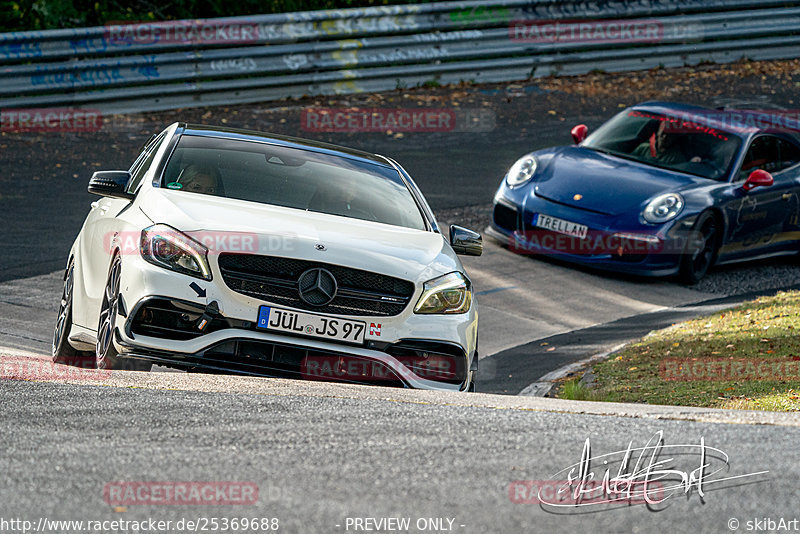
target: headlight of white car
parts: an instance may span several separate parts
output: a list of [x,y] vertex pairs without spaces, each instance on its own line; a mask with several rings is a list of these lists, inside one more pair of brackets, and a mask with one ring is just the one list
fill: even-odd
[[506,180],[507,185],[512,188],[522,185],[530,180],[536,171],[537,165],[537,161],[535,157],[531,156],[524,156],[515,162],[507,173]]
[[684,202],[681,196],[675,193],[666,193],[655,198],[647,205],[642,214],[645,221],[656,224],[666,222],[676,217],[683,208]]
[[470,308],[472,297],[471,285],[469,280],[459,272],[453,272],[426,282],[414,311],[420,314],[455,314],[466,313]]
[[208,249],[185,234],[169,226],[162,224],[157,224],[143,230],[141,235],[140,250],[143,259],[155,265],[178,272],[211,281],[212,277],[207,259]]

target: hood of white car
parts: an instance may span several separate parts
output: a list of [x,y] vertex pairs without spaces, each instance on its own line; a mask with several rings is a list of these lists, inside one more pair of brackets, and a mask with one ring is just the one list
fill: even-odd
[[233,199],[162,189],[144,189],[138,199],[139,206],[146,216],[156,223],[166,224],[191,236],[208,247],[210,258],[216,253],[228,252],[287,257],[322,262],[376,272],[416,282],[423,282],[440,275],[455,271],[463,271],[461,263],[441,234],[356,219]]

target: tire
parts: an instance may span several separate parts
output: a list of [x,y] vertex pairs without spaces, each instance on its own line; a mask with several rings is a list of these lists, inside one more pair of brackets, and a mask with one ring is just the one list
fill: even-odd
[[64,282],[57,320],[54,330],[51,353],[53,362],[58,364],[71,365],[86,368],[95,368],[95,356],[90,352],[77,350],[69,344],[68,340],[72,326],[72,311],[74,280],[74,263],[71,259],[64,274]]
[[103,295],[97,332],[96,351],[95,350],[96,365],[98,369],[149,371],[153,365],[149,362],[130,358],[120,358],[113,342],[116,320],[118,311],[121,275],[121,258],[117,253],[112,261]]
[[680,263],[680,277],[682,281],[690,285],[694,285],[702,279],[716,260],[722,231],[720,224],[714,215],[710,212],[702,212],[692,229],[691,233]]

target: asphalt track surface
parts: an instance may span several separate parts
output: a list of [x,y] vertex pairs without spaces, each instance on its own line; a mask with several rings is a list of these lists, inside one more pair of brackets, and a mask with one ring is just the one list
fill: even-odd
[[[40,518],[71,520],[171,520],[219,517],[279,517],[282,532],[354,532],[345,528],[347,518],[454,518],[453,530],[398,530],[404,532],[522,533],[527,532],[727,532],[731,517],[744,523],[755,518],[792,519],[797,515],[797,481],[800,474],[799,430],[796,419],[779,414],[776,425],[730,424],[746,422],[747,412],[727,423],[700,422],[718,416],[713,410],[641,408],[622,417],[618,407],[589,406],[589,413],[562,413],[558,410],[581,411],[587,403],[476,394],[457,397],[369,388],[367,395],[346,386],[306,387],[282,382],[223,378],[220,393],[194,379],[191,386],[212,391],[184,391],[175,383],[152,389],[135,380],[117,387],[8,381],[3,385],[4,416],[0,422],[1,516],[21,518],[37,523]],[[595,456],[642,446],[658,431],[663,431],[665,445],[698,445],[704,437],[706,446],[721,449],[729,456],[723,473],[708,477],[703,499],[694,490],[677,493],[660,505],[622,504],[560,509],[538,505],[527,493],[518,494],[514,481],[566,480],[563,469],[578,462],[587,437]],[[256,483],[260,494],[256,504],[231,506],[141,504],[116,507],[104,498],[105,485],[121,481],[227,481]],[[675,458],[669,467],[689,473],[700,465],[699,452],[666,450],[660,459]],[[714,484],[709,480],[761,472],[766,474]],[[604,473],[600,459],[593,464],[598,477]]]
[[[734,517],[745,531],[748,521],[795,519],[799,459],[797,415],[576,402],[513,396],[526,385],[554,367],[576,360],[657,326],[701,312],[698,306],[726,293],[713,286],[688,288],[667,280],[632,280],[576,269],[546,260],[515,255],[489,242],[484,256],[464,261],[481,303],[482,389],[508,395],[448,394],[211,375],[118,372],[100,377],[79,373],[65,381],[45,364],[59,285],[59,269],[92,199],[84,190],[91,170],[127,167],[146,137],[179,114],[121,120],[101,134],[23,135],[1,137],[0,209],[5,229],[0,262],[0,350],[5,358],[0,390],[0,519],[134,520],[227,517],[278,517],[284,532],[348,532],[346,518],[411,517],[413,527],[418,518],[452,518],[454,532],[510,532],[598,530],[602,532],[729,532]],[[437,212],[451,215],[463,207],[487,205],[505,168],[519,155],[533,148],[567,142],[568,126],[580,120],[594,127],[617,106],[583,103],[581,111],[550,113],[535,101],[536,91],[514,90],[518,105],[507,113],[497,106],[498,129],[456,136],[342,136],[329,140],[392,155],[411,172]],[[665,445],[705,443],[729,454],[725,472],[709,478],[770,471],[760,475],[707,486],[702,499],[695,488],[654,507],[636,504],[560,509],[515,501],[514,481],[564,480],[562,469],[578,462],[586,439],[591,437],[594,456],[643,445],[657,431],[663,431]],[[172,506],[144,504],[115,507],[103,498],[104,486],[115,481],[252,481],[260,487],[258,503],[247,506]],[[292,117],[302,106],[287,110],[189,110],[187,120],[281,131],[281,117]],[[697,448],[678,456],[672,467],[689,472],[701,463]],[[537,117],[536,127],[509,129],[506,114],[523,123],[520,107]],[[766,265],[722,272],[722,278],[754,278]],[[44,373],[32,382],[31,370]]]

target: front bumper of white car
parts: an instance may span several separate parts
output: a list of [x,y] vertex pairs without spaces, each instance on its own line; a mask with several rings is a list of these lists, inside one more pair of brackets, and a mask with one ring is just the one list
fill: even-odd
[[[160,268],[145,261],[137,253],[123,257],[121,286],[122,313],[117,322],[115,344],[122,357],[146,359],[164,365],[190,370],[226,371],[242,374],[454,391],[471,389],[477,367],[477,314],[475,301],[467,313],[448,315],[414,314],[414,306],[421,293],[421,287],[415,287],[402,311],[397,315],[328,314],[288,305],[288,299],[277,302],[234,291],[227,284],[235,284],[227,270],[224,277],[217,257],[209,258],[213,279],[206,281]],[[283,309],[363,322],[366,326],[363,343],[353,344],[262,329],[257,326],[259,306],[269,305]]]

